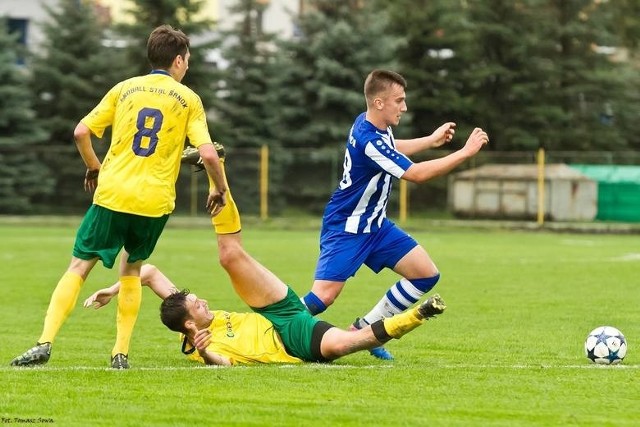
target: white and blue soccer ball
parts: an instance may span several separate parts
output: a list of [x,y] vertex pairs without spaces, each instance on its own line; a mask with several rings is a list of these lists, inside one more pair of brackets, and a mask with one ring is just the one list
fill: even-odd
[[621,363],[627,354],[627,343],[625,337],[617,328],[609,326],[600,326],[589,333],[585,342],[585,352],[588,359],[597,364],[609,365]]

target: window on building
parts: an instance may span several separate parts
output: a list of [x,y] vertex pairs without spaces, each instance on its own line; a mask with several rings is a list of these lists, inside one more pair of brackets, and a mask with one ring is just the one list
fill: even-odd
[[[27,40],[28,20],[26,19],[12,18],[8,18],[7,22],[8,24],[8,30],[10,34],[17,35],[17,42],[24,47],[26,47]],[[25,61],[24,54],[19,52],[18,55],[18,64],[23,65]]]

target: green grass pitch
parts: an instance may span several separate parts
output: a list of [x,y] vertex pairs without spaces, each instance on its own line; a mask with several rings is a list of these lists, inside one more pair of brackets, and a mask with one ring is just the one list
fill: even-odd
[[[68,264],[76,226],[51,227],[0,225],[2,288],[0,328],[0,420],[4,424],[32,423],[72,426],[214,425],[225,426],[365,426],[636,426],[640,419],[640,309],[640,240],[638,236],[450,229],[412,230],[412,235],[429,251],[443,275],[436,289],[449,305],[446,313],[388,347],[397,358],[392,362],[379,361],[364,353],[352,355],[328,365],[268,366],[217,368],[192,364],[181,355],[177,336],[164,328],[158,318],[159,301],[146,287],[130,354],[131,369],[123,372],[107,369],[115,334],[115,304],[97,311],[81,308],[82,301],[95,290],[114,281],[118,273],[98,265],[82,289],[76,308],[58,335],[49,364],[36,369],[15,369],[8,366],[12,358],[34,344],[39,335],[51,291]],[[214,232],[210,228],[166,229],[151,260],[179,285],[207,298],[211,307],[235,311],[246,311],[218,264]],[[243,237],[247,250],[301,294],[310,289],[318,248],[316,230],[279,230],[248,226]],[[368,310],[396,278],[392,271],[375,275],[365,268],[349,281],[339,299],[321,318],[343,327]],[[583,342],[589,331],[603,324],[620,328],[630,345],[626,360],[619,366],[604,367],[591,364],[584,355]]]

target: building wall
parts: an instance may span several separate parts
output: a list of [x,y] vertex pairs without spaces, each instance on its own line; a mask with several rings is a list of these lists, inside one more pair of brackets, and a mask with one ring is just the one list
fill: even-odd
[[[40,28],[41,23],[46,19],[48,15],[42,5],[43,0],[0,0],[0,16],[10,18],[8,19],[22,20],[26,21],[25,43],[30,49],[34,49],[42,43],[43,39],[43,34]],[[54,6],[58,0],[49,0],[47,4]]]
[[[265,32],[276,33],[287,38],[292,37],[295,33],[295,29],[291,19],[291,14],[295,15],[299,13],[304,4],[304,0],[262,0],[267,6],[263,18],[263,28]],[[237,0],[207,0],[202,9],[202,15],[209,19],[218,20],[221,29],[228,29],[233,26],[233,22],[228,18],[231,14],[229,10],[233,5],[237,4]],[[110,9],[112,19],[116,22],[125,22],[133,18],[125,12],[131,0],[95,0],[97,3]]]
[[[110,8],[111,17],[114,22],[129,22],[134,18],[126,12],[133,0],[93,0],[102,6]],[[219,3],[225,0],[207,0],[204,4],[201,11],[203,16],[210,18],[216,19],[218,15]]]
[[[284,38],[290,38],[294,36],[296,30],[291,18],[297,16],[301,11],[304,6],[304,0],[262,0],[268,5],[263,16],[263,30],[267,33],[275,33]],[[229,8],[238,2],[235,0],[218,0],[219,7],[218,12],[220,19],[220,29],[228,29],[232,27],[234,22],[229,19],[230,13]]]
[[[43,42],[43,34],[40,27],[48,15],[42,4],[46,3],[49,7],[55,7],[59,0],[0,0],[0,16],[8,17],[18,24],[25,24],[24,44],[31,50],[36,50]],[[263,31],[271,33],[275,33],[286,38],[295,36],[296,30],[292,21],[292,16],[299,14],[304,7],[305,0],[260,0],[267,4],[263,17]],[[231,14],[229,10],[232,5],[236,4],[238,0],[207,0],[204,6],[202,12],[207,18],[217,20],[221,29],[228,29],[235,23],[229,19]],[[132,0],[77,0],[81,1],[92,1],[103,9],[108,10],[111,20],[115,22],[125,22],[133,18],[126,11]]]
[[[463,217],[512,219],[535,219],[539,210],[538,201],[539,181],[537,165],[523,164],[492,164],[454,174],[450,179],[451,208],[456,215]],[[596,182],[563,164],[547,164],[544,171],[543,208],[544,216],[552,220],[570,220],[591,221],[596,217],[598,201],[598,190]]]

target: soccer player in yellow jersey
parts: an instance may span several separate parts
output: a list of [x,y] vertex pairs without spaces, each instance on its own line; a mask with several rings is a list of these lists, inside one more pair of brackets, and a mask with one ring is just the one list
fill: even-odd
[[[220,310],[210,310],[207,301],[185,290],[179,291],[169,279],[155,266],[148,264],[142,266],[141,275],[143,284],[149,286],[163,301],[161,305],[161,320],[170,329],[183,334],[182,351],[195,360],[212,365],[227,365],[270,363],[300,363],[304,361],[323,362],[333,360],[345,355],[379,346],[393,338],[399,338],[422,324],[425,320],[443,312],[446,307],[438,295],[433,296],[414,308],[390,318],[377,321],[360,330],[350,331],[340,329],[313,317],[302,303],[296,293],[269,270],[249,255],[242,247],[239,216],[234,204],[228,204],[220,215],[230,221],[221,221],[216,225],[220,263],[227,272],[236,292],[252,309],[254,313],[232,313]],[[84,306],[99,308],[108,303],[121,287],[121,283],[116,283],[110,287],[98,291],[85,300]]]
[[[225,206],[227,189],[221,164],[208,131],[204,108],[198,95],[180,83],[188,69],[190,43],[186,34],[167,25],[156,28],[150,35],[147,44],[147,54],[152,70],[150,74],[125,80],[115,85],[100,102],[75,128],[74,137],[80,154],[87,168],[84,182],[85,190],[95,192],[92,204],[78,229],[71,262],[52,294],[41,337],[35,346],[13,360],[11,366],[31,366],[45,363],[49,360],[52,344],[60,328],[73,309],[82,285],[99,259],[105,267],[112,268],[116,257],[124,246],[125,251],[119,272],[121,286],[117,314],[117,337],[111,356],[111,367],[127,370],[130,339],[136,321],[141,299],[140,271],[143,261],[150,256],[175,204],[175,185],[178,175],[185,140],[197,148],[213,186],[206,205],[214,216]],[[100,138],[109,125],[112,129],[111,144],[103,162],[98,159],[92,145],[91,133]]]

